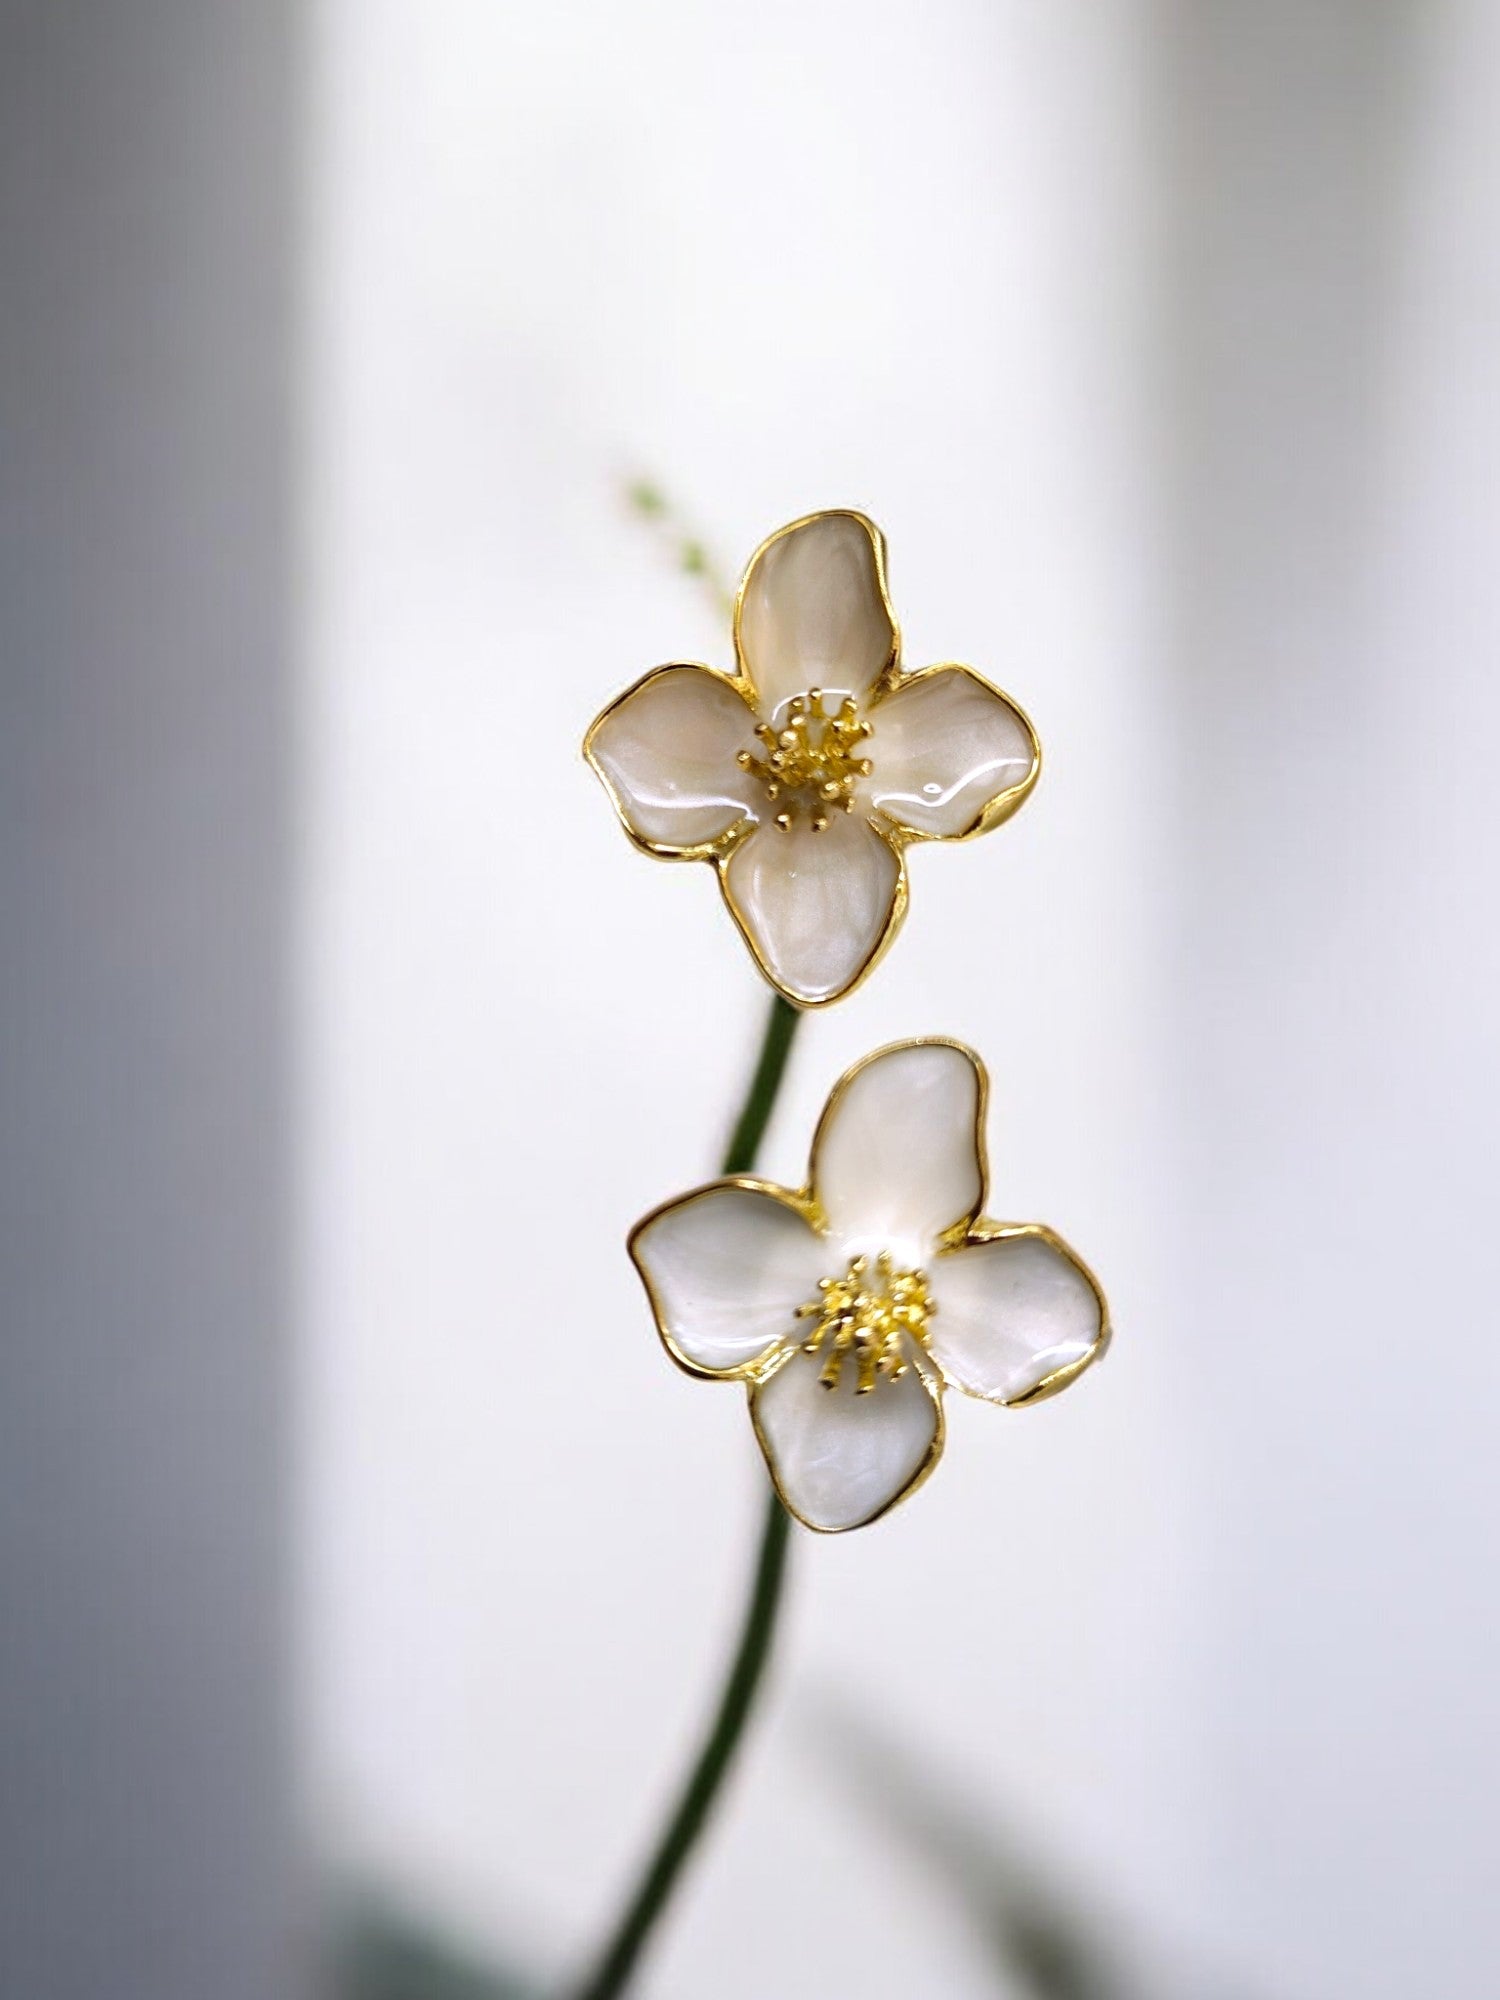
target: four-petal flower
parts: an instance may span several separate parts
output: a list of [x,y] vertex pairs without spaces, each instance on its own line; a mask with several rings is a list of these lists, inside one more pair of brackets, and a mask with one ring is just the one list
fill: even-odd
[[941,665],[906,673],[886,587],[884,538],[866,516],[837,509],[794,522],[767,539],[747,566],[734,606],[735,675],[696,664],[667,665],[648,673],[595,719],[583,746],[635,844],[661,858],[709,860],[717,870],[725,901],[763,974],[786,999],[809,1008],[838,1000],[871,969],[899,926],[908,899],[904,847],[917,840],[964,840],[999,824],[1022,805],[1040,774],[1040,751],[1032,724],[1015,704],[964,665]]
[[1111,1329],[1098,1282],[1062,1240],[1042,1224],[1001,1224],[983,1217],[986,1075],[975,1053],[957,1042],[934,1038],[894,1044],[864,1059],[834,1086],[815,1133],[807,1188],[794,1192],[748,1176],[721,1180],[664,1204],[635,1226],[629,1245],[669,1354],[691,1374],[746,1382],[754,1428],[782,1502],[807,1527],[831,1533],[868,1524],[918,1486],[942,1453],[944,1387],[1007,1406],[1039,1401],[1066,1386],[1105,1350]]

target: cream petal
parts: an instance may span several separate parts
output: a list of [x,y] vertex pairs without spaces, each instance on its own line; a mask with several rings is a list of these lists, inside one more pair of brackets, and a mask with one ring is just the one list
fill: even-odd
[[1002,1404],[1024,1400],[1064,1370],[1075,1373],[1102,1348],[1106,1327],[1103,1302],[1091,1278],[1066,1245],[1049,1231],[1033,1226],[988,1242],[971,1244],[940,1256],[928,1274],[938,1309],[929,1323],[930,1352],[950,1382],[972,1395]]
[[758,811],[759,789],[736,763],[737,753],[753,741],[754,719],[744,699],[726,678],[698,665],[674,665],[653,670],[609,707],[593,725],[585,746],[590,761],[607,787],[627,827],[642,845],[671,854],[703,848]]
[[838,1387],[828,1388],[819,1380],[822,1358],[798,1353],[768,1380],[750,1388],[752,1419],[776,1487],[788,1509],[809,1528],[833,1533],[867,1524],[913,1487],[941,1452],[943,1431],[940,1390],[913,1364],[898,1381],[883,1380],[865,1396],[855,1391],[856,1371],[846,1364]]
[[1013,703],[965,667],[951,666],[924,671],[882,700],[874,710],[869,750],[874,768],[866,789],[870,803],[904,828],[920,836],[952,839],[997,823],[1020,805],[1039,769],[1039,749],[1029,721]]
[[819,514],[781,531],[760,548],[747,571],[736,613],[735,630],[737,654],[767,715],[790,697],[815,687],[859,696],[865,694],[895,655],[898,640],[883,588],[883,542],[878,530],[860,514],[839,511]]
[[786,996],[804,1005],[818,1005],[847,992],[873,960],[904,909],[904,866],[892,846],[859,813],[838,815],[819,833],[803,821],[785,830],[764,822],[731,855],[722,874],[727,903],[765,974]]
[[812,1189],[835,1240],[851,1252],[890,1250],[902,1263],[926,1264],[940,1235],[977,1215],[983,1192],[982,1130],[985,1094],[977,1058],[962,1045],[936,1040],[889,1046],[866,1059],[837,1086],[823,1114],[812,1147]]
[[720,1181],[665,1205],[635,1227],[628,1246],[647,1289],[662,1337],[675,1358],[698,1373],[731,1374],[766,1355],[779,1341],[799,1335],[796,1306],[814,1295],[827,1261],[826,1248],[802,1214],[779,1192],[761,1184]]

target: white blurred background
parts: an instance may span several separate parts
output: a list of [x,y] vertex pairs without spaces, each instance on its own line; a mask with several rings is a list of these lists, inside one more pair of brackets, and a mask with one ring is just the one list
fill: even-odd
[[[622,497],[650,479],[732,575],[771,528],[817,506],[856,505],[885,527],[908,662],[967,659],[1023,702],[1045,742],[1044,782],[1017,821],[975,847],[918,851],[906,930],[863,992],[804,1024],[762,1167],[797,1181],[816,1108],[848,1062],[896,1035],[957,1033],[991,1064],[994,1207],[1054,1223],[1102,1274],[1119,1331],[1108,1366],[1035,1412],[958,1409],[941,1475],[874,1531],[794,1543],[789,1610],[761,1722],[646,1971],[662,1998],[1036,1994],[996,1953],[965,1871],[1055,1887],[1143,1994],[1288,2000],[1491,1995],[1500,1961],[1495,1448],[1500,1368],[1488,1321],[1500,1081],[1494,1064],[1500,287],[1500,9],[1486,0],[930,0],[927,6],[338,0],[277,13],[280,66],[164,0],[78,94],[93,48],[34,17],[13,44],[64,87],[17,92],[35,136],[22,358],[49,382],[60,328],[97,327],[106,397],[60,491],[116,495],[108,518],[57,506],[14,566],[11,746],[66,716],[48,777],[122,757],[120,791],[16,786],[16,910],[46,948],[22,993],[11,1296],[41,1355],[73,1324],[66,1362],[16,1375],[7,1503],[24,1625],[3,1712],[54,1815],[39,1846],[14,1791],[16,1992],[199,1997],[209,1956],[296,1910],[275,1869],[242,1866],[230,1835],[257,1802],[261,1858],[288,1834],[260,1790],[289,1683],[304,1856],[477,1960],[560,1976],[581,1962],[625,1890],[712,1699],[743,1599],[763,1485],[741,1398],[665,1366],[622,1237],[640,1211],[713,1172],[766,1004],[705,869],[652,865],[628,847],[577,748],[593,712],[650,664],[729,654],[712,597]],[[234,1284],[275,1256],[181,1220],[256,1168],[264,1242],[288,1248],[285,1351]],[[107,1346],[121,1187],[152,1321],[176,1329],[149,1394]],[[48,203],[83,205],[68,256],[98,270],[134,192],[171,253],[57,291]],[[121,980],[166,1050],[136,1102],[99,1112],[78,1051],[116,1061]],[[257,790],[239,697],[278,654],[251,642],[258,604],[279,607],[288,715]],[[196,767],[194,789],[138,866],[104,869],[143,800]],[[288,510],[296,581],[228,509],[250,482]],[[247,899],[205,825],[290,859]],[[298,1578],[282,1668],[204,1634],[282,1630],[276,1576]],[[35,1626],[37,1560],[89,1614]],[[57,1913],[105,1878],[92,1949]],[[36,1226],[35,1133],[47,1141],[57,1222]],[[154,724],[126,757],[110,730],[144,692]],[[135,1979],[117,1969],[139,1940],[190,1939]],[[207,1136],[138,1148],[164,1104]],[[243,911],[289,940],[233,961]],[[194,979],[227,963],[252,1019]],[[70,1197],[84,1159],[112,1163],[81,1214]],[[160,1412],[219,1448],[161,1450]],[[119,967],[135,910],[159,944]],[[938,1866],[921,1814],[961,1830]],[[222,1889],[183,1888],[195,1844]],[[63,449],[40,418],[27,466]]]
[[621,1889],[707,1699],[743,1586],[760,1487],[741,1402],[664,1370],[620,1238],[638,1211],[711,1170],[764,1004],[705,873],[648,866],[620,840],[575,747],[601,701],[662,658],[726,659],[723,623],[619,505],[628,474],[658,481],[731,570],[779,522],[819,505],[858,504],[885,526],[909,660],[972,659],[1030,706],[1050,759],[1034,805],[982,849],[917,855],[911,922],[878,979],[805,1029],[766,1165],[796,1181],[815,1106],[846,1062],[896,1034],[957,1032],[992,1060],[998,1206],[1055,1220],[1106,1274],[1121,1331],[1113,1360],[1074,1395],[1017,1418],[960,1412],[943,1476],[885,1527],[842,1543],[801,1542],[772,1712],[654,1967],[663,1994],[993,1991],[957,1908],[842,1791],[819,1701],[886,1730],[1139,1926],[1286,1995],[1489,1990],[1474,1965],[1495,1948],[1492,1543],[1495,1367],[1484,1324],[1493,1130],[1491,820],[1496,281],[1496,17],[1464,7],[1015,4],[509,9],[328,0],[318,36],[309,394],[308,1364],[313,1732],[330,1823],[373,1865],[473,1932],[575,1951]]

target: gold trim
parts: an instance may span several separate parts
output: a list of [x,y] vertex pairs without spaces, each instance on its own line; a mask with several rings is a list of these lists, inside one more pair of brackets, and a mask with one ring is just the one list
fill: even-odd
[[734,677],[699,662],[667,662],[648,671],[607,704],[589,725],[581,751],[605,789],[628,838],[641,851],[655,858],[674,860],[714,860],[731,852],[759,822],[752,816],[746,816],[710,841],[682,846],[650,840],[631,823],[625,804],[595,752],[596,739],[608,721],[651,685],[669,675],[685,672],[700,674],[735,693],[748,706],[747,729],[754,727],[755,709]]
[[750,1360],[726,1369],[714,1369],[693,1360],[683,1351],[669,1329],[665,1310],[647,1265],[638,1249],[639,1238],[654,1224],[667,1215],[716,1193],[732,1190],[763,1194],[797,1214],[819,1238],[827,1233],[821,1214],[806,1192],[793,1191],[751,1175],[721,1177],[657,1205],[633,1226],[627,1238],[627,1249],[646,1290],[659,1337],[671,1359],[688,1375],[705,1380],[751,1380],[779,1365],[784,1341],[780,1336]]
[[[725,906],[765,981],[792,1004],[810,1012],[833,1004],[856,991],[879,964],[900,930],[911,898],[905,848],[918,843],[966,842],[1004,823],[1024,804],[1040,779],[1042,750],[1030,717],[1013,698],[963,663],[943,662],[908,673],[901,665],[901,634],[889,593],[886,539],[876,523],[857,509],[835,508],[811,512],[774,531],[756,548],[740,579],[733,601],[732,626],[735,670],[731,675],[695,662],[674,662],[652,669],[610,702],[590,726],[584,738],[583,753],[605,786],[623,829],[637,849],[659,859],[707,861],[714,865]],[[744,601],[762,558],[779,541],[830,518],[855,521],[869,538],[880,600],[892,634],[887,659],[869,687],[855,695],[862,708],[873,714],[891,696],[936,674],[957,670],[1006,705],[1023,725],[1034,752],[1027,778],[986,802],[969,825],[956,834],[937,834],[910,827],[892,813],[861,802],[860,817],[896,856],[897,872],[887,916],[874,945],[849,979],[829,994],[814,999],[789,988],[772,972],[728,886],[727,866],[737,848],[765,823],[751,814],[709,842],[683,846],[649,840],[632,827],[625,805],[593,752],[600,727],[639,691],[664,674],[693,667],[734,690],[749,708],[747,741],[760,714],[761,696],[744,650],[741,627]]]
[[[1007,1398],[983,1393],[957,1380],[944,1366],[939,1352],[930,1349],[930,1358],[948,1386],[976,1400],[1001,1408],[1025,1408],[1049,1399],[1074,1381],[1107,1351],[1113,1336],[1107,1300],[1099,1280],[1089,1266],[1056,1231],[1041,1223],[1003,1223],[982,1215],[974,1221],[961,1241],[945,1245],[938,1255],[939,1259],[969,1248],[995,1242],[1028,1238],[1043,1241],[1069,1261],[1089,1285],[1098,1306],[1099,1331],[1086,1354],[1047,1375],[1020,1396]],[[942,1267],[938,1260],[934,1273],[935,1284]]]
[[867,1070],[883,1060],[916,1048],[939,1047],[949,1048],[967,1060],[975,1075],[974,1144],[978,1181],[973,1207],[940,1230],[938,1241],[943,1246],[963,1240],[981,1214],[988,1181],[988,1165],[986,1131],[989,1099],[989,1078],[984,1062],[970,1046],[949,1036],[931,1035],[908,1038],[883,1046],[850,1066],[837,1081],[827,1097],[815,1127],[809,1154],[809,1172],[806,1193],[822,1213],[819,1185],[819,1160],[834,1120],[854,1082]]
[[969,1045],[948,1036],[921,1036],[884,1045],[851,1066],[834,1082],[817,1121],[809,1148],[807,1183],[794,1190],[752,1175],[724,1177],[663,1202],[636,1223],[627,1240],[628,1251],[643,1282],[659,1336],[669,1356],[683,1372],[701,1379],[745,1382],[752,1424],[781,1502],[805,1526],[822,1534],[848,1531],[821,1528],[799,1514],[784,1492],[757,1416],[755,1392],[803,1351],[793,1328],[796,1301],[787,1301],[788,1332],[748,1361],[726,1370],[711,1370],[689,1360],[669,1332],[658,1291],[637,1245],[644,1231],[664,1215],[710,1193],[730,1187],[765,1194],[798,1214],[820,1239],[831,1236],[829,1221],[818,1194],[818,1160],[833,1120],[855,1079],[876,1063],[915,1048],[945,1046],[969,1061],[976,1078],[974,1142],[979,1181],[975,1207],[939,1234],[936,1256],[928,1267],[938,1285],[937,1335],[941,1340],[941,1259],[963,1248],[1019,1237],[1038,1237],[1066,1257],[1085,1278],[1099,1304],[1100,1332],[1086,1355],[1045,1377],[1022,1396],[1006,1400],[968,1389],[944,1370],[939,1353],[911,1342],[912,1359],[938,1409],[938,1422],[931,1450],[914,1477],[875,1514],[854,1526],[867,1526],[917,1490],[941,1457],[947,1432],[943,1396],[949,1387],[995,1407],[1024,1408],[1059,1393],[1105,1353],[1113,1336],[1108,1305],[1097,1277],[1065,1240],[1045,1224],[1000,1222],[982,1213],[989,1177],[987,1139],[990,1081],[986,1065]]
[[900,630],[891,601],[887,579],[887,545],[883,532],[868,516],[855,509],[837,508],[812,511],[773,532],[755,549],[741,577],[734,597],[732,630],[737,680],[756,704],[761,697],[742,643],[742,616],[745,597],[762,560],[777,543],[824,520],[847,519],[860,525],[871,545],[877,586],[891,635],[885,661],[871,682],[868,691],[861,690],[856,697],[862,705],[875,705],[884,686],[900,673]]
[[824,996],[813,997],[787,986],[772,970],[729,884],[729,868],[738,850],[758,834],[775,839],[788,838],[776,829],[757,822],[736,838],[733,847],[714,858],[723,902],[765,981],[788,1002],[810,1013],[831,1005],[855,991],[881,961],[900,928],[910,901],[909,882],[902,843],[879,815],[862,816],[862,824],[895,855],[896,874],[885,919],[868,953],[851,979]]
[[894,683],[884,688],[868,704],[872,714],[893,697],[944,673],[958,673],[1010,710],[1025,732],[1031,748],[1031,763],[1023,780],[988,799],[968,824],[956,833],[937,833],[913,827],[883,806],[871,806],[871,813],[884,820],[895,830],[903,845],[934,842],[964,843],[998,827],[1017,812],[1038,784],[1042,767],[1042,751],[1039,737],[1028,715],[1012,697],[963,662],[946,662],[899,674]]
[[944,1453],[946,1438],[945,1384],[941,1375],[923,1365],[915,1356],[916,1343],[912,1343],[914,1354],[913,1367],[934,1406],[936,1420],[933,1437],[923,1459],[908,1481],[869,1515],[840,1527],[830,1527],[808,1519],[792,1502],[782,1484],[780,1474],[761,1423],[758,1405],[759,1392],[772,1378],[802,1355],[800,1347],[792,1346],[774,1368],[768,1369],[760,1379],[747,1382],[747,1401],[752,1428],[779,1501],[789,1514],[811,1532],[827,1535],[842,1534],[873,1525],[900,1503],[915,1494],[930,1476]]

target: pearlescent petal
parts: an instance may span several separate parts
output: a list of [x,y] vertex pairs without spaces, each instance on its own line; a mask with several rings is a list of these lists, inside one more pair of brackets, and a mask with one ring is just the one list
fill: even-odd
[[920,1478],[942,1448],[941,1394],[914,1365],[897,1381],[884,1380],[863,1396],[855,1391],[856,1370],[846,1364],[838,1387],[826,1388],[819,1379],[823,1358],[799,1353],[767,1381],[750,1389],[755,1429],[780,1494],[791,1511],[809,1527],[833,1533],[868,1523],[898,1499]]
[[1011,702],[964,667],[953,666],[925,672],[881,701],[872,715],[873,737],[866,746],[875,768],[865,790],[870,803],[906,829],[927,837],[954,838],[978,828],[992,806],[1003,817],[1004,798],[1028,785],[1039,759],[1030,724]]
[[977,1060],[968,1049],[945,1041],[896,1045],[869,1058],[831,1098],[815,1135],[812,1163],[813,1192],[826,1217],[832,1238],[852,1252],[888,1249],[911,1265],[930,1259],[937,1236],[977,1214],[984,1190],[981,1146],[982,1094]]
[[646,845],[671,851],[702,847],[759,810],[759,789],[736,763],[737,753],[751,743],[754,720],[743,698],[724,678],[698,665],[679,665],[653,670],[602,714],[589,734],[587,753],[633,834]]
[[874,832],[862,814],[839,814],[817,833],[804,820],[785,830],[763,822],[731,856],[724,871],[725,899],[768,978],[796,1001],[814,1005],[838,997],[858,979],[881,945],[896,911],[902,883],[902,864],[890,844]]
[[860,696],[866,693],[895,654],[896,634],[881,588],[878,531],[860,515],[843,512],[820,514],[772,538],[755,556],[746,578],[736,620],[736,650],[768,716],[788,698],[814,687]]
[[1092,1283],[1065,1246],[1048,1234],[1023,1234],[966,1246],[937,1258],[928,1274],[938,1309],[929,1323],[930,1352],[950,1381],[970,1394],[1002,1404],[1022,1400],[1050,1376],[1085,1361],[1099,1344],[1103,1330],[1102,1305]]
[[815,1294],[827,1260],[826,1249],[803,1215],[768,1189],[727,1182],[710,1185],[663,1207],[636,1227],[629,1249],[646,1285],[662,1336],[678,1358],[706,1374],[733,1371],[759,1358],[780,1340],[798,1337],[797,1306]]

